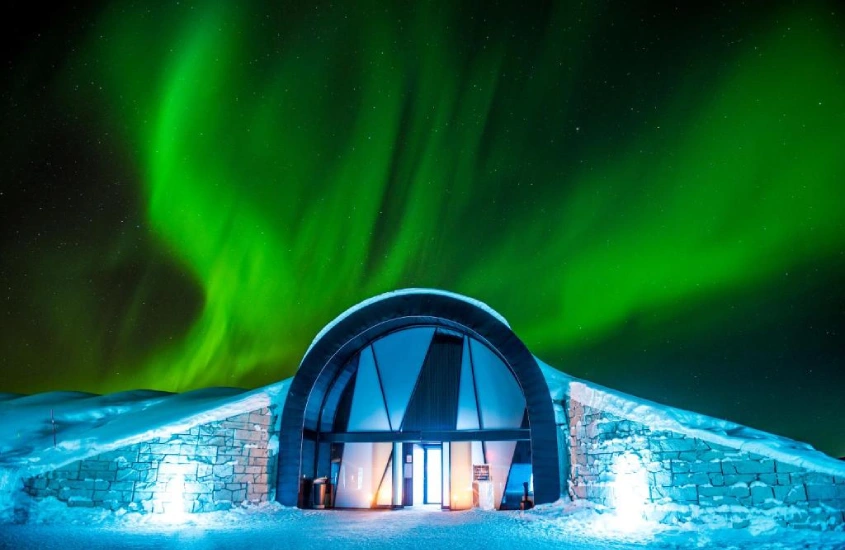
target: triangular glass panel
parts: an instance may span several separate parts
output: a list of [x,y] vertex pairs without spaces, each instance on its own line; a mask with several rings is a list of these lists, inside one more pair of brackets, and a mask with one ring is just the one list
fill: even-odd
[[469,348],[469,338],[464,338],[463,347],[459,394],[459,399],[457,421],[457,430],[471,430],[480,428],[478,420],[479,418],[475,392],[472,368],[470,361]]
[[420,327],[399,331],[388,335],[376,341],[373,345],[378,363],[378,368],[384,388],[391,424],[396,431],[401,424],[434,334],[435,329],[428,327]]
[[520,428],[526,404],[524,395],[513,374],[500,358],[484,345],[471,338],[471,355],[473,363],[482,425],[482,429],[497,429]]
[[494,503],[497,510],[500,507],[507,483],[514,452],[516,445],[516,441],[489,441],[485,443],[487,463],[490,465],[490,474],[493,485],[494,497]]
[[368,346],[360,352],[360,357],[347,431],[389,431],[390,427],[381,390],[380,383],[375,368],[375,364],[373,359],[372,348]]

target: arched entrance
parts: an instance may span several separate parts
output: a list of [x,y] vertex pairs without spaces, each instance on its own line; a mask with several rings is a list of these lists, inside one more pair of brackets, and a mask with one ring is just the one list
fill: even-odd
[[306,354],[292,383],[283,410],[280,438],[277,498],[283,505],[297,505],[301,478],[329,477],[333,482],[334,503],[339,507],[407,506],[426,503],[454,509],[470,507],[473,465],[488,464],[495,508],[517,507],[525,482],[532,486],[535,503],[551,502],[559,498],[560,484],[554,414],[548,387],[533,357],[500,316],[479,302],[454,294],[431,290],[412,289],[378,296],[342,314],[319,334]]

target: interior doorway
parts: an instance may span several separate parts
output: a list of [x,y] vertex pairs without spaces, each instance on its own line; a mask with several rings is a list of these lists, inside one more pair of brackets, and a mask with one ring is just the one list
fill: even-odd
[[442,449],[440,444],[434,446],[428,445],[424,447],[425,461],[424,504],[442,504]]
[[442,505],[443,466],[442,443],[414,443],[413,448],[413,506]]

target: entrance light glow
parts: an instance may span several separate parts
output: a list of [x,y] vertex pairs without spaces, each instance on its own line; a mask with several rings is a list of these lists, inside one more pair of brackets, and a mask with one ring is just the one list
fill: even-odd
[[185,487],[185,480],[184,475],[179,474],[175,474],[165,481],[165,491],[154,501],[154,511],[164,513],[168,521],[182,522],[186,520],[188,515],[185,510],[185,501],[184,497]]
[[634,530],[642,526],[649,496],[648,474],[639,456],[633,453],[629,452],[615,458],[612,465],[614,480],[610,485],[612,500],[619,527],[626,531]]

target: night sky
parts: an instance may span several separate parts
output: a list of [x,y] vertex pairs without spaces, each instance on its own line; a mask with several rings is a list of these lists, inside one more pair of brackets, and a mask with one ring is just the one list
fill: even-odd
[[26,393],[67,389],[103,393],[139,388],[182,391],[209,386],[257,387],[292,375],[315,333],[345,308],[383,291],[414,286],[443,288],[478,298],[500,311],[536,356],[568,373],[644,397],[804,440],[835,456],[845,454],[845,7],[836,2],[744,3],[729,1],[710,5],[596,1],[523,7],[519,3],[325,2],[183,2],[87,3],[33,13],[30,1],[4,14],[0,204],[0,391]]

